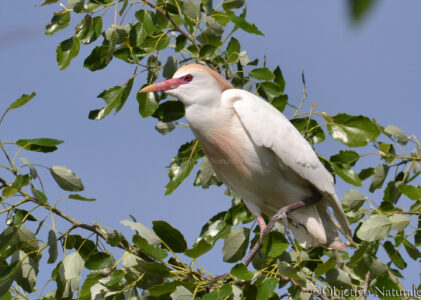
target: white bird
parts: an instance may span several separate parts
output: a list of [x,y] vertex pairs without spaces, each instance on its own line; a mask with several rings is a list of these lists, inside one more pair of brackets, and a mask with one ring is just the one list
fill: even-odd
[[[293,233],[299,244],[305,248],[320,246],[344,251],[345,246],[339,237],[338,228],[348,239],[351,235],[351,229],[335,191],[333,178],[319,160],[311,146],[284,115],[266,101],[247,91],[233,88],[229,82],[214,70],[199,64],[189,64],[181,67],[171,79],[147,86],[139,92],[151,92],[162,91],[177,98],[184,103],[187,121],[209,160],[215,172],[222,182],[240,195],[249,210],[256,216],[262,232],[270,230],[274,222],[267,229],[262,215],[284,217],[283,222]],[[334,222],[328,212],[330,206],[339,223]]]

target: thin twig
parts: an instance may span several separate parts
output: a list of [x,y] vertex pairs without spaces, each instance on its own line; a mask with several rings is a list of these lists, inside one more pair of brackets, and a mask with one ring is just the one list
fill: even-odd
[[371,281],[371,274],[369,270],[366,274],[365,278],[365,282],[364,287],[362,293],[363,291],[362,297],[361,295],[361,300],[366,300],[368,295]]
[[166,16],[168,20],[172,23],[176,30],[186,37],[188,39],[189,39],[196,49],[198,53],[200,50],[200,48],[195,39],[187,32],[182,29],[175,21],[166,10],[164,10],[161,8],[152,3],[147,0],[142,0],[143,2],[152,8]]

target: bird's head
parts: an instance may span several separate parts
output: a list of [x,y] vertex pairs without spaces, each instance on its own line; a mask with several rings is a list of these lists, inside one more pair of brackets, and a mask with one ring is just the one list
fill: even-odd
[[187,106],[194,104],[212,105],[212,102],[219,101],[222,91],[232,88],[231,84],[217,72],[205,66],[198,64],[190,64],[181,67],[174,75],[173,78],[146,86],[138,92],[153,92],[162,91],[177,98]]

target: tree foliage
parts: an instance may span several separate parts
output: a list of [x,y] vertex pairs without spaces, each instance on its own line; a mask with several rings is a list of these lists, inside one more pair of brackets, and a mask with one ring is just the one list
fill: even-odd
[[[85,58],[83,66],[92,71],[103,69],[114,59],[133,65],[133,74],[119,85],[107,88],[97,96],[104,101],[104,106],[88,113],[91,120],[101,120],[113,112],[118,113],[130,97],[137,76],[146,72],[148,85],[161,77],[170,78],[179,66],[191,62],[201,62],[219,71],[236,87],[255,92],[282,112],[288,104],[296,110],[290,120],[311,144],[324,143],[329,136],[344,148],[330,157],[318,156],[327,169],[351,186],[342,199],[342,205],[354,230],[353,240],[345,252],[316,248],[304,251],[298,244],[291,248],[279,227],[266,237],[260,254],[253,259],[251,267],[240,262],[259,237],[259,230],[253,230],[253,218],[237,195],[229,189],[225,194],[233,200],[230,208],[214,216],[207,222],[193,245],[188,245],[181,232],[165,221],[154,221],[151,229],[134,220],[120,221],[133,230],[132,236],[125,236],[120,232],[98,224],[90,225],[80,222],[59,209],[57,200],[48,198],[38,171],[40,167],[22,156],[26,151],[55,152],[63,141],[49,138],[17,139],[11,143],[0,142],[3,160],[0,166],[9,176],[0,179],[2,214],[8,220],[0,235],[0,294],[4,299],[34,297],[49,299],[204,299],[278,299],[285,296],[295,299],[332,298],[339,290],[339,298],[346,298],[347,292],[354,291],[354,299],[370,291],[382,298],[393,294],[399,300],[407,264],[420,260],[421,232],[421,186],[415,182],[420,172],[421,146],[416,137],[407,135],[394,125],[383,126],[369,117],[342,113],[333,116],[310,107],[309,111],[301,110],[307,94],[297,105],[284,93],[285,83],[280,66],[272,69],[257,59],[250,59],[235,34],[239,29],[250,34],[264,35],[256,25],[248,21],[245,0],[224,0],[215,6],[211,0],[160,0],[156,1],[102,0],[68,0],[45,27],[45,34],[51,35],[60,30],[69,30],[69,37],[57,46],[57,62],[60,69],[65,69],[79,53],[79,48],[95,42],[94,50]],[[166,194],[172,193],[192,172],[195,165],[200,165],[193,185],[206,189],[212,185],[221,185],[197,142],[193,140],[183,144],[170,162]],[[141,117],[157,119],[156,129],[163,134],[170,134],[184,115],[184,105],[162,94],[136,94]],[[66,166],[55,165],[48,168],[58,187],[69,193],[66,198],[81,201],[96,201],[79,193],[85,190],[81,178]],[[223,260],[232,264],[232,268],[219,278],[209,274],[198,263],[200,256],[211,250],[219,239],[224,239]],[[45,267],[38,265],[43,254],[54,267],[50,279],[56,283],[56,290],[36,292],[37,276]],[[35,96],[34,92],[23,95],[11,104],[0,119],[0,123],[9,111],[26,104]],[[352,0],[353,17],[358,20],[370,4]],[[69,221],[70,228],[56,228],[53,216]],[[377,156],[377,162],[373,166],[359,160],[366,156]],[[113,15],[114,23],[108,25],[103,17],[107,11]],[[359,188],[365,182],[371,182],[367,196]],[[79,22],[74,29],[68,29],[71,18]],[[42,5],[56,5],[59,0],[46,0]],[[381,261],[378,257],[380,250],[387,254],[387,259]],[[84,235],[74,234],[76,228],[83,229]]]

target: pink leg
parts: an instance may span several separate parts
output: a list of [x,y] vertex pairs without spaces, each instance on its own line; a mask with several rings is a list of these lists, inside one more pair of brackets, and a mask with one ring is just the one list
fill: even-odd
[[256,219],[257,219],[258,224],[260,228],[260,232],[263,233],[265,230],[267,226],[265,221],[261,215],[258,215]]

